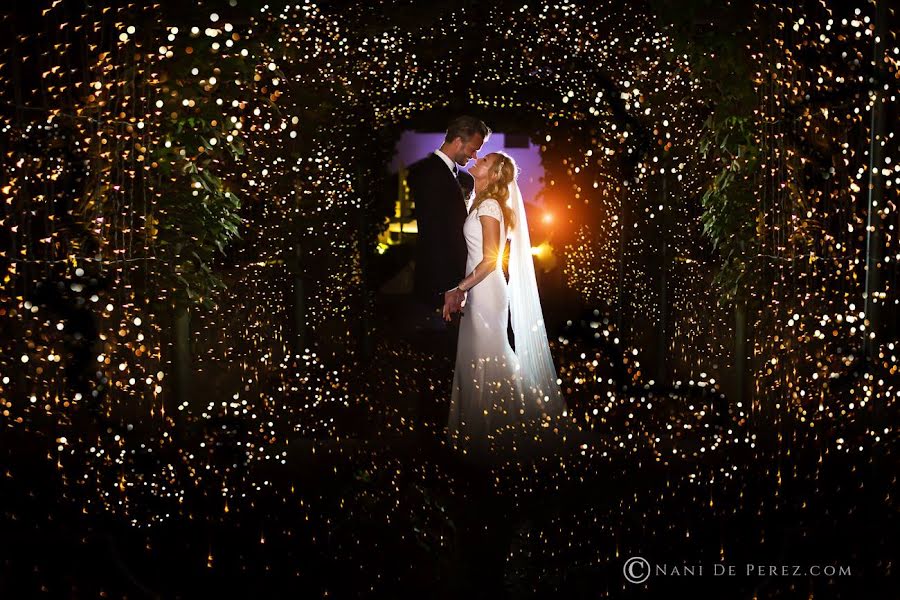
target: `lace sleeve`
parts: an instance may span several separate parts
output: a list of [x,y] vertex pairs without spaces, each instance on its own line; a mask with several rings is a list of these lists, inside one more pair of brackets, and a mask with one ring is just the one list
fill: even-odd
[[477,217],[485,216],[489,216],[501,221],[502,219],[502,212],[498,202],[493,199],[486,199],[477,207]]

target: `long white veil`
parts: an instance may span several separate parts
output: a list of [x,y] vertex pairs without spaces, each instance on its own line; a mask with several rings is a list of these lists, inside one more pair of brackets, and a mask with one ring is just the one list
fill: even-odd
[[515,213],[516,221],[510,236],[509,279],[510,309],[515,351],[520,363],[523,384],[527,399],[526,406],[526,417],[531,418],[546,415],[562,415],[566,408],[557,379],[557,373],[552,360],[537,287],[530,238],[523,199],[515,177],[509,185],[509,202]]

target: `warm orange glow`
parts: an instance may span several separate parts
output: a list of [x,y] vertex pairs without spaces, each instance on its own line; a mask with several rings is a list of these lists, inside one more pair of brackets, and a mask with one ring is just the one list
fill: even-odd
[[537,246],[533,246],[531,250],[533,256],[540,258],[544,258],[548,257],[551,253],[551,249],[549,245],[545,242]]

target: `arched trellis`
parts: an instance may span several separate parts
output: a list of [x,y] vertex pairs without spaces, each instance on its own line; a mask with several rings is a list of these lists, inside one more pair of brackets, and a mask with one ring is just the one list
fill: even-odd
[[[504,120],[534,135],[549,169],[548,188],[569,225],[560,246],[591,243],[591,237],[578,239],[576,225],[593,224],[595,238],[621,238],[616,282],[607,286],[615,295],[616,319],[640,357],[632,371],[634,383],[701,380],[728,366],[702,365],[702,357],[726,348],[727,329],[712,327],[722,335],[714,340],[702,331],[704,309],[690,301],[709,290],[695,217],[704,167],[692,145],[700,121],[691,98],[695,87],[687,67],[655,29],[650,14],[614,2],[602,9],[504,3],[491,10],[436,11],[419,28],[387,24],[366,10],[344,12],[341,22],[326,8],[308,5],[265,14],[253,30],[265,50],[256,83],[273,96],[272,130],[261,132],[263,139],[295,154],[295,162],[281,161],[261,185],[273,198],[293,199],[293,211],[272,213],[277,240],[294,240],[283,249],[303,248],[308,279],[303,283],[305,313],[294,311],[294,331],[352,348],[361,330],[347,310],[371,311],[371,291],[365,288],[364,262],[383,218],[373,206],[397,137],[404,127],[426,124],[437,129],[435,115],[474,111],[502,131]],[[580,41],[572,45],[558,24],[582,28]],[[528,40],[549,38],[554,42],[537,56]],[[472,27],[496,33],[483,41],[465,33]],[[671,356],[681,357],[675,368],[665,365]],[[576,285],[579,268],[569,269]],[[323,259],[341,267],[329,270]],[[637,13],[623,20],[622,11]],[[662,299],[663,313],[654,312]],[[624,77],[616,69],[635,74]]]
[[[231,115],[241,120],[246,151],[239,164],[219,167],[244,200],[242,236],[220,267],[230,287],[213,310],[194,309],[195,368],[208,373],[226,364],[241,364],[247,374],[234,374],[236,387],[280,371],[284,360],[319,339],[357,356],[361,315],[371,314],[371,300],[363,272],[380,220],[372,204],[399,128],[433,114],[473,110],[498,123],[528,116],[551,172],[551,194],[573,227],[558,246],[572,245],[570,282],[589,293],[586,304],[617,300],[618,334],[631,329],[630,314],[643,328],[643,344],[633,344],[642,367],[632,362],[635,383],[665,380],[650,364],[660,356],[682,356],[671,378],[688,379],[716,372],[699,363],[705,342],[702,308],[687,301],[697,291],[686,284],[704,281],[704,262],[676,262],[663,269],[649,240],[659,240],[658,182],[669,177],[668,195],[684,199],[673,222],[685,222],[684,236],[669,241],[675,255],[690,257],[699,238],[689,216],[703,170],[691,157],[697,116],[691,103],[692,82],[685,64],[673,53],[646,9],[615,2],[589,7],[508,2],[487,11],[465,4],[459,11],[436,6],[426,20],[401,12],[394,22],[363,4],[348,13],[309,3],[277,13],[267,11],[233,31],[240,40],[229,60],[242,48],[258,63],[253,79],[223,69],[218,76],[230,85],[204,83],[208,100],[235,103]],[[577,278],[596,267],[584,251],[602,242],[625,257],[601,287]],[[149,220],[143,230],[121,225],[125,247],[110,247],[117,256],[130,256],[135,238],[141,261],[153,254],[155,221]],[[114,134],[132,153],[161,140],[159,127]],[[655,313],[663,281],[685,286],[667,290],[674,309],[662,319]],[[152,375],[166,370],[168,340],[160,338]],[[121,52],[129,51],[128,17],[116,24]],[[169,60],[167,55],[139,54],[150,66]],[[164,319],[146,314],[142,319],[164,330],[170,326]],[[196,46],[194,35],[183,25],[177,36]],[[156,381],[147,384],[154,395],[169,390]],[[492,33],[481,38],[471,33],[472,24]],[[153,82],[152,93],[169,92],[164,84]],[[115,175],[123,175],[129,167],[116,163]],[[632,233],[615,243],[617,231]],[[134,321],[129,308],[121,322]]]
[[[298,389],[317,402],[340,396],[341,380],[329,379],[332,374],[345,376],[336,370],[323,374],[320,361],[307,360],[301,373],[284,369],[282,359],[304,345],[290,339],[298,336],[291,324],[292,305],[286,298],[304,298],[309,310],[299,321],[310,326],[309,339],[329,339],[334,331],[337,342],[353,349],[358,336],[345,334],[340,330],[355,331],[356,316],[365,299],[364,259],[372,231],[359,227],[358,216],[366,215],[365,201],[372,196],[371,186],[377,184],[391,144],[360,144],[360,140],[390,139],[392,129],[439,110],[450,112],[474,107],[483,110],[499,103],[485,113],[490,119],[514,113],[523,107],[516,104],[516,97],[534,91],[536,114],[547,114],[547,125],[556,121],[548,149],[560,158],[551,166],[559,176],[560,186],[584,197],[594,194],[591,180],[597,173],[596,156],[601,147],[613,151],[607,164],[612,165],[619,139],[602,125],[621,124],[621,120],[607,118],[616,108],[597,101],[578,84],[578,78],[590,73],[591,61],[583,49],[562,34],[559,43],[549,44],[552,57],[532,57],[533,67],[513,82],[498,83],[489,69],[462,77],[452,69],[438,64],[444,48],[412,65],[403,58],[429,49],[402,32],[408,29],[386,24],[366,6],[338,22],[332,10],[306,3],[302,11],[273,17],[273,29],[265,29],[263,20],[239,28],[242,47],[258,50],[259,67],[252,82],[242,77],[237,85],[244,91],[257,96],[262,102],[236,105],[230,116],[241,117],[249,150],[238,172],[230,174],[246,200],[244,241],[231,251],[237,267],[222,266],[228,273],[231,299],[221,301],[217,312],[204,316],[203,329],[222,333],[219,347],[207,356],[223,356],[238,378],[234,399],[224,411],[243,419],[251,410],[253,418],[288,414],[283,397]],[[667,78],[660,76],[670,64],[674,72],[684,69],[677,57],[667,50],[664,38],[656,38],[656,45],[663,45],[659,55],[649,55],[640,46],[602,61],[603,53],[598,54],[598,70],[604,65],[628,64],[628,54],[649,57],[643,69],[649,79],[625,82],[619,75],[605,75],[605,81],[622,82],[619,92],[631,94],[641,81],[659,81],[659,87],[651,94],[640,88],[632,98],[648,97],[639,103],[652,111],[646,115],[625,106],[625,98],[618,99],[652,135],[647,153],[635,157],[634,172],[621,180],[630,183],[621,187],[634,220],[619,226],[637,225],[637,235],[629,248],[635,258],[657,251],[640,243],[650,239],[661,245],[660,229],[675,235],[665,245],[677,253],[657,255],[672,260],[664,269],[650,259],[640,264],[654,265],[657,271],[636,277],[632,291],[636,309],[653,309],[663,291],[676,299],[673,312],[658,320],[651,312],[649,320],[685,327],[674,330],[665,349],[687,360],[700,376],[713,374],[699,349],[703,343],[713,344],[716,339],[696,339],[713,330],[717,336],[728,336],[727,329],[713,322],[715,315],[697,314],[712,304],[692,301],[677,306],[677,300],[698,289],[690,284],[702,281],[707,264],[705,248],[692,248],[696,227],[691,227],[691,212],[699,209],[694,200],[704,174],[702,163],[694,160],[691,124],[697,122],[691,103],[692,84],[688,75],[675,78],[675,88],[665,86]],[[863,121],[823,111],[809,113],[802,99],[794,96],[794,81],[800,81],[812,89],[814,76],[802,71],[808,65],[790,57],[799,48],[810,48],[815,39],[838,46],[820,31],[827,15],[802,22],[791,22],[792,7],[777,7],[772,14],[778,26],[763,46],[771,53],[764,62],[765,83],[759,98],[771,103],[765,115],[778,117],[767,131],[767,141],[782,139],[784,132],[804,133],[819,132],[822,125],[840,129],[850,142],[872,148],[876,137],[867,135]],[[166,326],[155,313],[134,305],[132,290],[141,279],[128,275],[117,280],[113,308],[102,312],[103,331],[116,334],[108,337],[109,354],[97,369],[113,383],[111,389],[127,402],[143,393],[152,398],[151,411],[160,405],[156,395],[165,394],[169,388],[168,367],[157,348],[168,343],[159,332]],[[103,36],[117,52],[109,55],[105,45],[87,56],[104,96],[116,100],[105,107],[92,104],[84,114],[75,114],[86,102],[69,82],[82,76],[81,71],[61,68],[33,74],[44,80],[41,93],[48,87],[67,90],[60,118],[92,122],[91,131],[102,131],[117,147],[135,155],[160,140],[153,109],[128,118],[147,117],[143,131],[132,121],[119,121],[115,105],[130,93],[131,78],[120,74],[134,55],[131,38],[122,39],[129,17],[112,10],[102,19],[104,32],[107,28],[119,35]],[[761,197],[766,202],[761,215],[775,226],[765,223],[763,233],[771,236],[762,248],[772,251],[780,272],[792,276],[800,271],[796,263],[809,259],[804,288],[795,288],[782,276],[779,288],[766,295],[780,304],[772,314],[772,329],[780,335],[800,317],[807,321],[805,311],[797,311],[811,296],[819,306],[834,301],[837,294],[820,293],[821,256],[798,254],[799,244],[821,237],[798,235],[799,243],[790,240],[791,232],[800,233],[793,224],[795,198],[785,190],[785,178],[773,172],[766,175],[767,193]],[[23,396],[26,385],[18,385],[19,394],[9,406],[14,416],[32,414],[36,411],[21,408],[33,403],[37,411],[45,410],[48,420],[66,414],[50,408],[56,395],[65,400],[65,378],[59,375],[60,349],[48,331],[52,324],[38,308],[19,301],[14,322],[23,324],[19,347],[4,357],[4,368],[15,371],[18,378],[27,383],[31,399]],[[800,386],[796,383],[828,374],[828,369],[812,362],[804,350],[828,350],[828,345],[815,346],[802,326],[796,334],[788,331],[782,339],[774,335],[760,343],[760,353],[769,358],[790,351],[789,359],[767,368],[757,385],[770,387],[787,398],[792,395],[796,401],[806,390],[820,391],[826,388]],[[642,23],[606,6],[599,8],[540,5],[521,11],[522,6],[509,4],[497,10],[489,21],[498,27],[492,31],[509,44],[504,47],[514,57],[518,44],[530,36],[553,35],[550,25],[569,21],[583,25],[586,19],[569,13],[599,11],[613,14],[617,21]],[[50,175],[66,168],[65,162],[21,160],[19,154],[8,154],[8,165],[18,184],[4,186],[3,194],[10,198],[38,203],[44,198],[28,196],[30,191],[62,188],[62,181],[50,178],[28,180],[23,174]],[[116,221],[106,221],[111,232],[109,248],[117,253],[112,257],[130,270],[136,262],[152,260],[140,242],[134,245],[135,253],[130,255],[131,241],[150,241],[155,225],[151,220],[134,229],[122,219],[132,213],[116,210]],[[19,227],[18,236],[9,235],[21,224],[32,224],[36,221],[28,217],[34,205],[27,205],[4,224],[4,232],[14,252],[20,251],[16,245],[28,233],[36,247],[47,251],[36,258],[51,258],[65,264],[71,256],[62,243],[44,243],[44,232]],[[437,39],[458,39],[462,25],[480,17],[468,6],[458,15],[436,5],[432,21],[419,27],[420,31],[446,30]],[[846,183],[861,179],[856,173],[863,146],[851,146],[849,159],[839,164],[835,198],[828,197],[827,210],[854,196],[840,192],[855,185]],[[248,387],[272,372],[287,371],[290,387],[281,386],[250,400],[247,408]],[[847,340],[859,337],[856,315],[844,322],[834,326],[833,344],[838,346],[833,362],[845,361],[840,348]],[[842,260],[855,277],[853,248],[860,229],[840,230],[840,245],[849,251],[827,255],[828,260]],[[598,128],[593,156],[584,156],[586,143],[573,144],[567,137],[575,125]],[[853,39],[861,37],[864,28],[851,20],[841,26],[841,47],[872,49]],[[40,154],[42,136],[59,139],[53,132],[59,121],[46,122],[21,139],[39,144],[30,152]],[[655,206],[668,206],[670,223],[687,223],[683,231],[662,225],[657,217],[650,214]],[[109,179],[100,183],[116,182],[111,176],[127,176],[129,164],[113,155],[114,168]],[[50,11],[57,23],[48,23],[48,29],[63,37],[71,32],[56,26],[69,20],[66,16]],[[561,67],[560,57],[567,44],[579,48],[576,54],[564,57],[578,68],[570,70]],[[232,85],[209,91],[209,98],[234,100]],[[154,55],[156,43],[151,53],[140,53],[152,73],[163,58]],[[856,287],[846,278],[829,279],[842,287],[845,298],[855,293]],[[838,218],[850,215],[846,223],[858,222],[854,212],[859,207],[848,201],[849,212],[830,213]],[[85,13],[85,32],[92,30],[91,20],[108,12],[98,7],[96,13]],[[459,83],[474,78],[481,74],[480,86],[471,93]],[[841,63],[851,82],[864,69]],[[294,283],[298,277],[308,285],[310,295],[297,294]],[[656,376],[657,370],[644,368],[636,380],[645,381]],[[460,64],[478,64],[477,55],[470,52]],[[172,436],[163,435],[160,444],[149,444],[155,448],[169,446]],[[91,36],[101,32],[99,28],[83,38],[85,47],[93,46]],[[28,283],[21,271],[13,275],[14,284]],[[847,122],[859,127],[859,134],[847,135]],[[801,364],[806,372],[800,378],[790,370]],[[792,124],[798,114],[809,116],[809,122]],[[197,363],[207,371],[211,363],[204,355]],[[368,40],[372,51],[360,52],[361,40]],[[784,167],[789,161],[776,153],[775,164]],[[270,433],[262,425],[252,434],[264,437]],[[406,84],[393,89],[393,76],[399,76]],[[820,217],[801,219],[799,225],[815,224]],[[147,93],[159,93],[158,82],[154,81]],[[48,240],[66,240],[56,230]],[[142,350],[143,360],[133,360],[134,350]],[[644,349],[640,355],[642,367],[648,365],[643,354],[651,354]],[[115,481],[106,481],[101,489],[113,489]],[[219,69],[214,59],[202,68]],[[204,81],[210,74],[204,70],[195,79]],[[169,471],[162,470],[159,480],[169,480]],[[789,66],[787,77],[782,73],[781,60]],[[298,240],[303,260],[295,260]],[[838,404],[834,414],[844,417],[844,409]],[[504,31],[507,23],[517,28],[508,35]],[[248,456],[265,445],[260,444],[248,450]],[[397,39],[407,40],[406,45],[393,46]],[[859,92],[852,91],[847,96],[859,100]],[[658,272],[669,273],[668,278],[653,277]],[[238,304],[242,311],[231,312],[227,309]],[[109,195],[127,201],[128,194]],[[668,56],[672,60],[655,62],[655,58]],[[170,423],[159,421],[168,434]],[[99,136],[91,135],[97,145],[103,142]],[[884,214],[896,219],[896,213],[885,210]],[[56,112],[57,107],[48,105],[46,112]],[[55,57],[49,53],[40,53],[50,61]],[[838,384],[857,386],[855,380]],[[83,257],[74,251],[70,254],[81,261]],[[347,360],[350,370],[359,364]],[[409,15],[406,20],[414,23],[416,15]],[[802,166],[803,155],[794,160]],[[554,88],[561,94],[551,98]],[[437,104],[440,99],[450,99],[444,104]],[[172,414],[172,405],[167,404],[168,414]],[[369,220],[370,226],[375,227],[376,219]],[[888,66],[878,68],[888,74]],[[537,14],[548,14],[542,21]],[[878,381],[878,388],[889,388]],[[773,142],[768,148],[779,150]],[[861,392],[868,396],[869,386]],[[251,422],[248,416],[241,424]]]

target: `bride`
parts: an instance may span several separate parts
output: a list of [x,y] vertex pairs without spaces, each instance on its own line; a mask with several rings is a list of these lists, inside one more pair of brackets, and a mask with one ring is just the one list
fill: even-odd
[[[536,284],[530,241],[522,197],[517,184],[518,165],[504,152],[495,152],[478,159],[469,172],[474,178],[474,196],[463,228],[468,254],[466,276],[453,291],[464,295],[464,310],[460,324],[448,426],[451,446],[471,454],[497,453],[520,448],[527,438],[535,439],[538,428],[550,428],[555,417],[565,414],[566,410],[551,357]],[[503,273],[503,256],[507,237],[510,241],[509,285]],[[506,332],[511,314],[515,351],[511,346]],[[453,306],[445,304],[444,317],[448,319]]]

